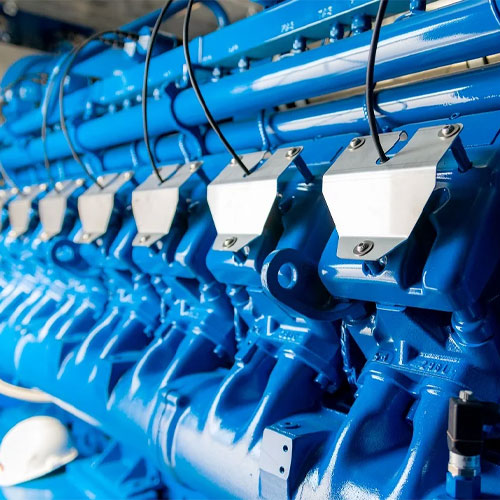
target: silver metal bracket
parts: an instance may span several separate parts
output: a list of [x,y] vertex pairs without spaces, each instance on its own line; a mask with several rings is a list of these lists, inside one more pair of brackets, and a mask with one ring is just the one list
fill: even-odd
[[[303,148],[297,147],[279,149],[272,155],[255,171],[246,176],[233,160],[207,188],[207,199],[217,232],[217,236],[213,246],[213,250],[237,252],[263,233],[264,229],[270,218],[278,198],[278,178],[300,154]],[[255,168],[265,157],[264,151],[242,155],[242,161],[249,170]]]
[[140,246],[149,247],[169,233],[176,214],[180,196],[180,190],[183,185],[201,166],[202,162],[192,162],[184,165],[173,165],[160,168],[160,176],[164,180],[161,184],[155,172],[151,175],[139,186],[132,192],[132,209],[138,232],[132,243],[133,246]]
[[15,199],[10,202],[8,207],[9,219],[11,229],[8,235],[13,238],[16,238],[24,234],[29,229],[30,219],[30,212],[32,208],[32,203],[41,193],[45,192],[47,188],[47,184],[41,184],[39,185],[25,186],[20,192],[14,191],[17,195]]
[[[384,164],[378,164],[379,155],[370,136],[355,138],[325,174],[323,180],[323,193],[335,224],[339,237],[337,252],[338,258],[371,261],[377,260],[408,239],[423,211],[436,185],[437,164],[456,140],[463,127],[457,123],[453,125],[432,127],[419,129],[408,142],[401,151]],[[380,138],[384,151],[389,151],[400,139],[406,139],[401,132],[381,134]]]
[[128,171],[120,174],[108,174],[98,178],[102,188],[95,183],[84,193],[78,197],[78,209],[79,215],[82,225],[82,229],[75,238],[75,243],[87,244],[92,242],[103,235],[107,232],[112,213],[114,208],[115,198],[115,194],[128,182],[133,178],[133,171]]
[[[17,189],[9,189],[7,190],[0,190],[0,211],[2,211],[4,207],[10,199],[13,196],[17,193]],[[0,231],[2,228],[2,221],[0,218]]]
[[47,241],[59,234],[62,230],[66,214],[68,198],[79,188],[84,185],[84,179],[76,179],[74,180],[68,180],[60,181],[55,184],[55,189],[51,190],[46,196],[41,199],[38,206],[40,219],[43,229],[41,236],[42,241]]

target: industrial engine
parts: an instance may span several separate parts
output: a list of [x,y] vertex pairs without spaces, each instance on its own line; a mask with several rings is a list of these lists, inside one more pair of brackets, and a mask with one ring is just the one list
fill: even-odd
[[[6,435],[0,451],[0,496],[11,498],[350,500],[500,498],[500,0],[259,0],[254,14],[232,23],[222,0],[169,0],[162,9],[115,29],[90,34],[64,51],[31,55],[14,62],[1,81],[0,174],[0,437]],[[192,6],[208,9],[218,24],[216,31],[193,37]],[[176,14],[184,36],[163,31],[162,24]],[[43,461],[38,448],[51,448]],[[29,466],[19,465],[23,449]]]

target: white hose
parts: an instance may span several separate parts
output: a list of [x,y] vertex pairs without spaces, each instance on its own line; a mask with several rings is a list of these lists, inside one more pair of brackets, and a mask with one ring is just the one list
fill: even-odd
[[0,379],[0,394],[7,397],[28,402],[37,403],[53,403],[54,401],[52,397],[46,393],[34,388],[26,388],[17,386],[6,382]]

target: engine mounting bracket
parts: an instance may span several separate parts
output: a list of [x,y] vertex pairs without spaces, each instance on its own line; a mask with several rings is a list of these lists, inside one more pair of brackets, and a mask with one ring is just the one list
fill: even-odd
[[[302,152],[302,147],[280,148],[273,154],[256,170],[249,175],[244,174],[233,161],[226,167],[208,187],[207,194],[208,203],[218,233],[213,246],[213,250],[237,252],[243,248],[263,233],[264,229],[275,210],[278,197],[278,179],[288,167]],[[251,171],[265,158],[266,152],[256,152],[243,155],[242,160],[246,167]]]
[[194,173],[201,167],[202,162],[191,162],[184,165],[173,165],[160,167],[160,176],[165,181],[161,182],[155,172],[132,192],[132,209],[138,232],[133,241],[133,246],[149,247],[169,233],[176,214],[180,196],[180,189],[190,177]]
[[47,184],[36,184],[38,185],[25,186],[22,190],[18,192],[16,198],[9,203],[8,208],[9,220],[11,228],[9,235],[10,237],[15,238],[23,235],[29,229],[30,221],[30,212],[34,200],[47,190]]
[[[379,157],[371,136],[354,138],[323,177],[323,193],[339,235],[337,257],[344,259],[376,261],[408,239],[423,211],[436,185],[437,164],[457,139],[463,127],[459,124],[436,126],[418,129],[405,146],[384,164],[378,163]],[[405,132],[392,132],[380,135],[382,146],[387,153],[398,141],[407,139]]]
[[78,209],[79,215],[82,225],[82,230],[75,236],[75,243],[86,244],[91,243],[106,233],[108,229],[109,224],[115,203],[115,195],[123,186],[133,178],[133,171],[126,171],[128,172],[107,174],[99,177],[98,179],[102,188],[95,183],[81,195],[78,198]]
[[44,197],[39,201],[39,215],[43,230],[40,238],[44,241],[48,241],[59,234],[62,230],[67,209],[67,200],[74,192],[84,184],[84,178],[77,179],[58,181],[53,189]]

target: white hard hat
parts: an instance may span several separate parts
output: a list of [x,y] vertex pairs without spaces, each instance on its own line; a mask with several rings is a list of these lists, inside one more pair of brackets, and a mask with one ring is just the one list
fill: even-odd
[[78,454],[77,450],[71,445],[69,433],[65,426],[58,419],[47,416],[35,416],[19,422],[7,432],[0,445],[0,486],[10,486],[25,482],[45,475],[74,460]]

